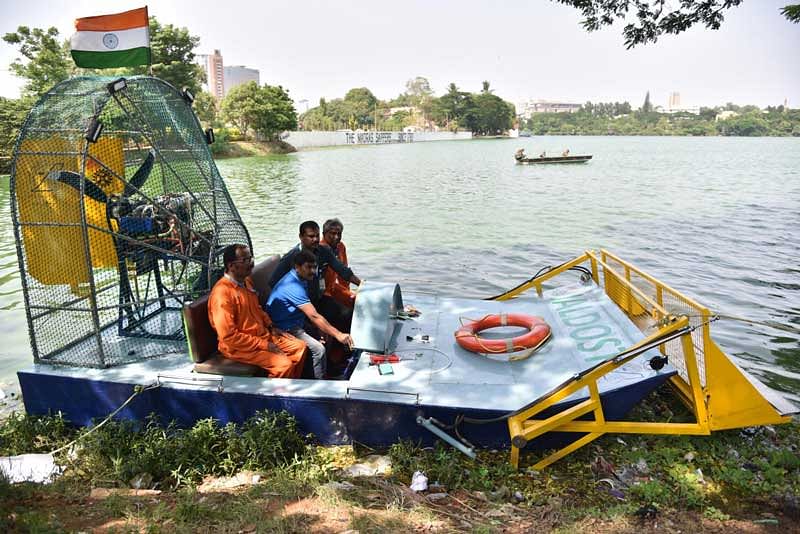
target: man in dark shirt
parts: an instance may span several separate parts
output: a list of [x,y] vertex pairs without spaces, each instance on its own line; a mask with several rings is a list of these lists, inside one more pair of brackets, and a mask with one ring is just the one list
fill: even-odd
[[269,283],[270,287],[275,287],[278,281],[288,272],[293,269],[295,256],[302,250],[307,250],[314,254],[317,260],[317,268],[308,285],[309,300],[316,305],[324,292],[324,271],[329,266],[344,279],[357,285],[361,285],[361,279],[354,274],[350,268],[342,264],[336,257],[333,251],[327,246],[320,246],[320,232],[319,225],[314,221],[305,221],[300,226],[299,233],[300,243],[288,251],[281,259],[270,279]]

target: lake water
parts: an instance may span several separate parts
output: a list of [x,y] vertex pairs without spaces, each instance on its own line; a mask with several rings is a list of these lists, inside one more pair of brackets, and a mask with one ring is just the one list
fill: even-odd
[[[297,242],[298,225],[302,220],[340,217],[345,224],[344,237],[354,271],[363,278],[400,282],[403,286],[484,297],[513,286],[545,266],[560,263],[590,248],[607,248],[720,313],[752,319],[761,325],[721,319],[711,329],[715,338],[742,366],[800,405],[800,138],[539,137],[513,140],[482,140],[322,149],[282,156],[219,161],[218,166],[251,234],[256,257],[283,252]],[[31,362],[8,200],[8,178],[2,178],[0,188],[0,384],[14,381],[14,371]],[[515,166],[512,153],[521,146],[530,154],[559,153],[568,146],[572,154],[594,153],[592,162],[578,166]]]

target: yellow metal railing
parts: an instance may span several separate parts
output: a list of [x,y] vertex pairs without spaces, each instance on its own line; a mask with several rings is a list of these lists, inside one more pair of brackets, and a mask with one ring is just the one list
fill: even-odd
[[[508,423],[512,443],[511,462],[518,467],[520,450],[537,437],[551,431],[583,433],[582,437],[542,459],[533,466],[537,469],[545,467],[606,433],[692,434],[703,435],[721,429],[788,422],[791,418],[782,415],[766,400],[743,371],[725,355],[711,338],[709,325],[714,316],[710,310],[609,252],[601,249],[600,254],[590,251],[497,297],[499,301],[513,298],[534,287],[541,297],[544,283],[575,267],[589,263],[593,279],[645,335],[644,339],[617,357],[602,362],[560,388],[510,417]],[[670,381],[681,399],[695,415],[695,423],[606,421],[596,381],[632,359],[626,355],[636,348],[655,344],[677,372]],[[589,390],[587,399],[559,413],[543,419],[535,419],[541,412],[581,390]],[[594,417],[590,420],[577,420],[589,414]]]

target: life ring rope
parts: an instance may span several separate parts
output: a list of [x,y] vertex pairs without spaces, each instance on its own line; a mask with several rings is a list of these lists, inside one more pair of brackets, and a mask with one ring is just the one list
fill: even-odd
[[[508,360],[512,361],[526,358],[542,345],[551,336],[551,330],[549,326],[542,318],[523,314],[515,314],[502,313],[500,314],[489,314],[479,319],[459,318],[461,326],[454,334],[457,342],[461,347],[472,352],[490,354],[498,354],[522,351],[528,352],[524,356],[520,355],[516,358],[512,357]],[[516,326],[528,328],[529,332],[513,338],[499,339],[487,339],[479,336],[479,332],[489,328],[503,327],[504,326]]]

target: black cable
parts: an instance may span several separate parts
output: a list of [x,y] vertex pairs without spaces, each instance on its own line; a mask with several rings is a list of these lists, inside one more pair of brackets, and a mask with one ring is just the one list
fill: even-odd
[[510,292],[514,291],[530,283],[543,274],[552,270],[559,267],[563,266],[566,262],[565,262],[556,267],[548,266],[542,267],[539,271],[530,278],[514,287],[499,294],[485,299],[483,300],[495,300]]

